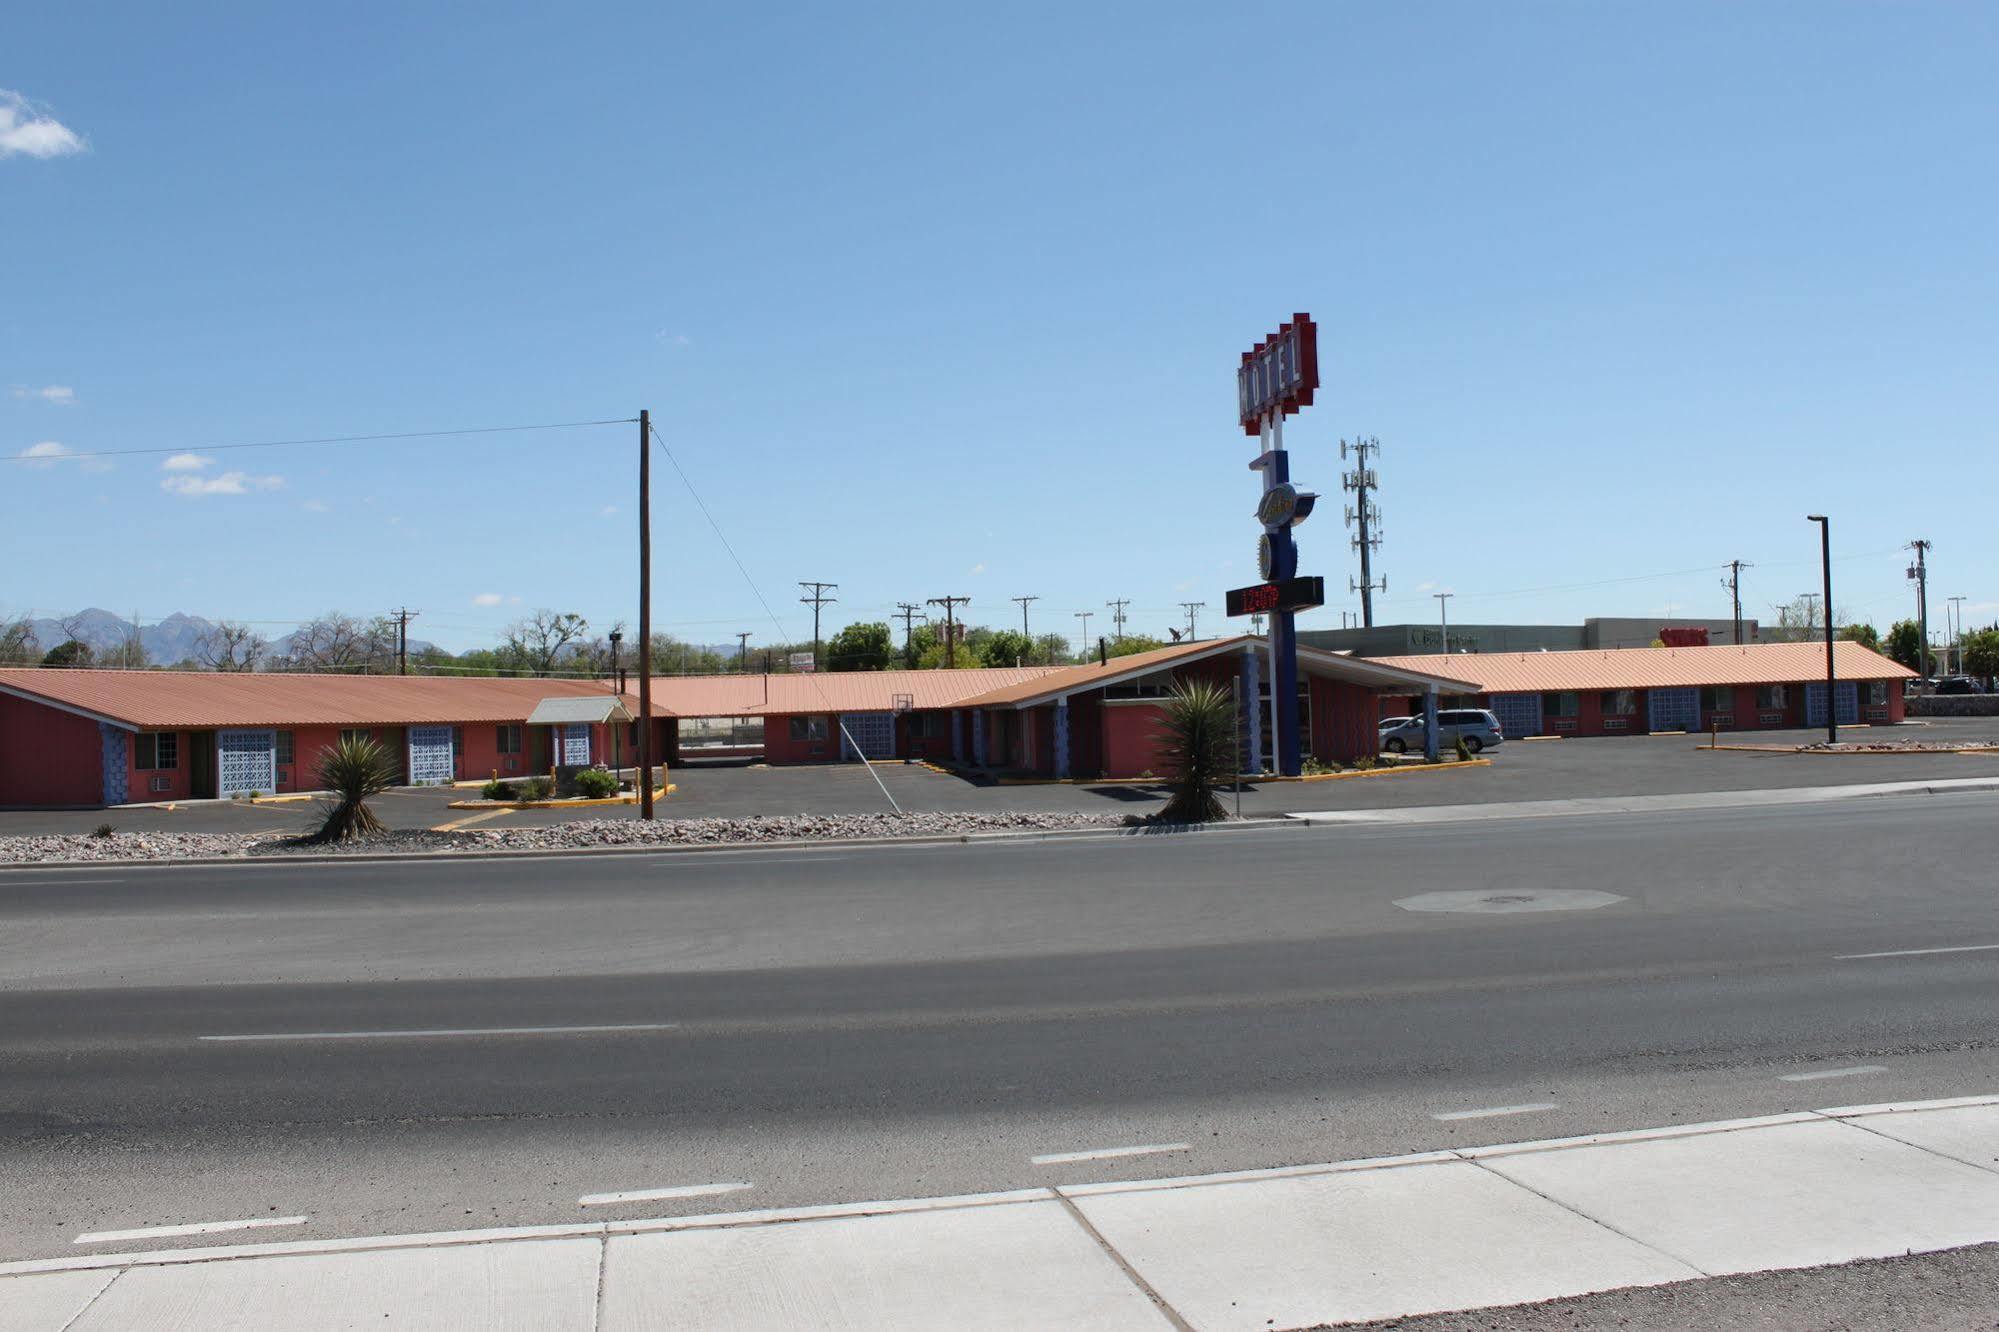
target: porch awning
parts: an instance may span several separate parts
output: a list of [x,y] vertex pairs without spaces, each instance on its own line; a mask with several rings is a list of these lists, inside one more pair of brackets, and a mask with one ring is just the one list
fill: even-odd
[[538,703],[527,719],[528,725],[601,724],[609,722],[630,722],[634,716],[616,695],[588,695],[590,696],[545,698]]

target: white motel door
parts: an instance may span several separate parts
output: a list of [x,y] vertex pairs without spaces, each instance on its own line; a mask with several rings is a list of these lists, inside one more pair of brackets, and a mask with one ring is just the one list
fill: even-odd
[[223,729],[216,732],[217,756],[217,794],[224,798],[252,793],[272,794],[276,788],[275,732],[271,730]]
[[591,762],[590,751],[590,727],[583,723],[572,723],[562,725],[560,736],[560,765],[565,766],[586,766]]
[[448,726],[413,726],[408,729],[409,781],[414,785],[448,785],[456,778],[452,728]]

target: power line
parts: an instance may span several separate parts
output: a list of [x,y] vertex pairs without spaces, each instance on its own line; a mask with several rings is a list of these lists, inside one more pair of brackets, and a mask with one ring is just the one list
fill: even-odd
[[813,605],[813,663],[815,672],[820,666],[821,612],[823,605],[836,602],[837,598],[828,597],[823,594],[830,589],[837,589],[838,584],[834,583],[800,580],[798,586],[811,589],[811,595],[799,598],[800,603]]
[[968,604],[972,599],[968,596],[945,596],[927,599],[927,604],[943,606],[945,612],[946,624],[945,647],[945,664],[947,669],[955,666],[956,628],[954,613],[956,605]]
[[1114,638],[1118,643],[1122,643],[1124,626],[1126,619],[1125,609],[1130,603],[1130,599],[1114,599],[1106,603],[1107,608],[1111,609],[1114,626]]
[[393,433],[216,444],[187,445],[61,453],[57,455],[9,455],[0,461],[46,464],[80,459],[300,446],[388,441],[577,428],[632,423],[636,418]]
[[1041,598],[1037,595],[1008,598],[1021,605],[1023,637],[1027,640],[1029,655],[1032,651],[1033,640],[1029,626],[1029,604]]
[[906,664],[914,665],[912,652],[913,642],[913,625],[916,619],[923,618],[927,624],[927,616],[922,616],[921,607],[914,603],[897,603],[897,613],[905,622],[905,642],[904,655]]

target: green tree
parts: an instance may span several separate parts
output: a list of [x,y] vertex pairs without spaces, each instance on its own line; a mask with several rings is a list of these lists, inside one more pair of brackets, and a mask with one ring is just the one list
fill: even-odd
[[[1161,640],[1143,635],[1131,634],[1125,636],[1122,641],[1109,641],[1106,645],[1107,655],[1112,658],[1152,651],[1167,646]],[[1094,656],[1093,645],[1085,645],[1084,651],[1087,656]]]
[[827,645],[826,657],[828,669],[838,671],[881,671],[887,669],[894,651],[890,627],[884,622],[864,622],[847,625],[834,636]]
[[0,622],[0,664],[15,664],[33,661],[40,649],[32,623],[25,614]]
[[92,665],[94,654],[90,645],[78,639],[71,638],[51,649],[42,659],[41,665],[45,667],[87,667]]
[[1892,625],[1885,640],[1885,651],[1890,658],[1908,668],[1926,675],[1921,659],[1926,655],[1922,650],[1920,626],[1913,620],[1899,620]]
[[1177,682],[1165,699],[1159,756],[1171,774],[1171,797],[1159,816],[1161,821],[1183,823],[1213,822],[1228,817],[1215,792],[1226,782],[1235,779],[1237,763],[1230,692],[1210,681],[1194,680]]
[[552,673],[560,660],[573,644],[580,647],[589,625],[581,614],[538,608],[532,615],[509,626],[506,630],[500,650],[501,659],[514,668],[535,676],[545,676]]
[[1860,643],[1872,650],[1880,651],[1880,641],[1878,633],[1870,623],[1848,624],[1838,632],[1838,637],[1843,640]]
[[1033,645],[1027,635],[1015,630],[1007,629],[991,632],[978,647],[979,660],[987,667],[1011,667],[1032,661]]
[[1034,646],[1034,654],[1030,660],[1036,664],[1064,664],[1073,661],[1071,645],[1067,638],[1059,634],[1049,633],[1036,638]]
[[902,664],[905,669],[917,669],[923,666],[926,658],[934,649],[941,660],[941,637],[937,627],[929,624],[920,624],[911,629],[901,654]]
[[1999,628],[1989,628],[1965,634],[1962,640],[1963,666],[1967,674],[1986,679],[1999,675]]

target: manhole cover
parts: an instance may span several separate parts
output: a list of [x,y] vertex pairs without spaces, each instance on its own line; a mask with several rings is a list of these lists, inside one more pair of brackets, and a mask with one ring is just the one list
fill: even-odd
[[1397,899],[1394,905],[1413,912],[1503,913],[1583,910],[1599,908],[1629,900],[1623,896],[1603,891],[1576,889],[1547,889],[1496,893],[1485,890],[1438,891]]

